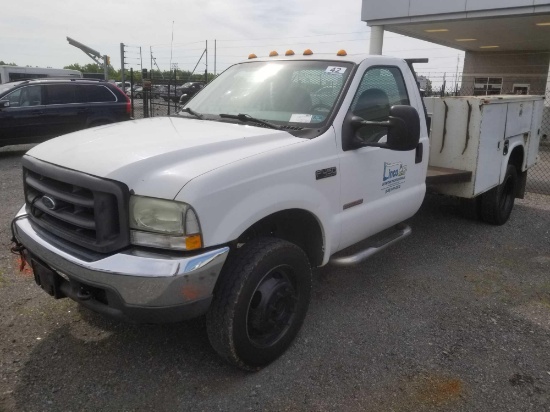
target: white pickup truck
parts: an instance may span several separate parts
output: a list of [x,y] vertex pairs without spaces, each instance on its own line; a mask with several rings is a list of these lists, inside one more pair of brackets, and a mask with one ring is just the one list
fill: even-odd
[[[347,265],[356,264],[412,233],[404,222],[420,209],[428,185],[439,191],[471,200],[476,212],[486,223],[503,224],[510,215],[515,198],[523,195],[527,169],[537,157],[542,97],[448,98],[428,103],[435,143],[429,144],[429,122],[410,62],[381,56],[347,56],[342,52],[337,55],[308,55],[253,59],[230,67],[191,100],[177,116],[145,119],[94,128],[59,137],[35,147],[23,157],[25,204],[12,223],[16,248],[33,268],[36,283],[55,298],[69,297],[92,310],[121,319],[140,322],[173,322],[205,314],[210,342],[222,357],[241,368],[255,370],[273,361],[287,349],[300,329],[310,301],[312,268],[328,264]],[[366,239],[368,246],[347,255],[345,249]]]

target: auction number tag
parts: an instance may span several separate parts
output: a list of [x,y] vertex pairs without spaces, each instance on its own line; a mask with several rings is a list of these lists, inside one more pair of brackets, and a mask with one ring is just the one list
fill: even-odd
[[292,114],[290,120],[289,119],[290,122],[301,123],[311,123],[312,119],[313,116],[309,114]]
[[344,67],[330,66],[325,70],[326,73],[337,74],[343,74],[346,70],[348,68]]

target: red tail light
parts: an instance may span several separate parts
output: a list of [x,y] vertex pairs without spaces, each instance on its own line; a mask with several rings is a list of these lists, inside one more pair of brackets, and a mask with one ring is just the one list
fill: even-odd
[[131,114],[131,101],[130,99],[122,89],[114,84],[112,85],[116,88],[117,88],[126,99],[126,103],[125,110],[127,114]]

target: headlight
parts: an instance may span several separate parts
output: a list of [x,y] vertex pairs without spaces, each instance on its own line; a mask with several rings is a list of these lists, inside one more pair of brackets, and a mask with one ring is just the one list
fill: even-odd
[[185,203],[168,200],[137,196],[131,196],[129,209],[131,234],[131,242],[136,245],[181,250],[192,250],[202,247],[202,240],[198,218],[191,206]]

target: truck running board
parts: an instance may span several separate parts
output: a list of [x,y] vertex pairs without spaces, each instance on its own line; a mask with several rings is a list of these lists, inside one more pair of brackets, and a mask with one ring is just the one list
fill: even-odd
[[337,266],[350,266],[358,264],[366,260],[375,254],[382,251],[388,247],[407,237],[412,233],[412,229],[407,225],[402,222],[391,229],[383,232],[385,236],[381,237],[375,236],[371,238],[372,242],[368,247],[351,255],[331,258],[330,263]]

